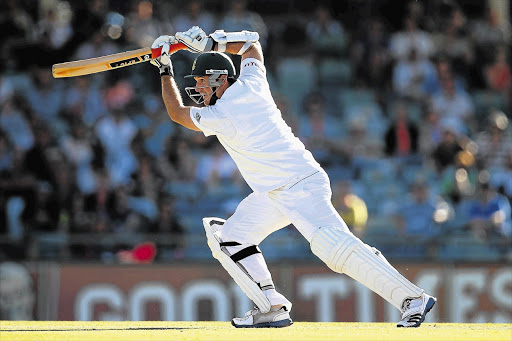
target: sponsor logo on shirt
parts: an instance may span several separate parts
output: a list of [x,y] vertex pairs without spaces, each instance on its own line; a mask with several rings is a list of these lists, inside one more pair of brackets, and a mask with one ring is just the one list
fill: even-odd
[[196,112],[194,115],[194,116],[198,123],[200,123],[201,115],[200,116],[199,112]]
[[258,68],[263,71],[263,70],[259,64],[255,62],[247,62],[242,66],[245,67],[254,66]]

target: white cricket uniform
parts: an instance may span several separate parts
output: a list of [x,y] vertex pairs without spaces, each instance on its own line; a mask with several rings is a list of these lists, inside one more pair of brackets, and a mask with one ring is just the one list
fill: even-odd
[[233,216],[228,219],[222,228],[221,237],[223,241],[235,241],[245,244],[257,245],[271,233],[292,223],[309,242],[318,228],[324,226],[336,226],[347,231],[347,227],[333,207],[331,201],[331,191],[328,176],[304,145],[292,132],[290,127],[286,124],[272,97],[266,77],[265,65],[256,59],[248,58],[242,61],[240,76],[237,81],[228,88],[214,105],[201,108],[190,108],[190,115],[195,125],[207,136],[215,135],[236,163],[243,177],[254,192],[241,202]]

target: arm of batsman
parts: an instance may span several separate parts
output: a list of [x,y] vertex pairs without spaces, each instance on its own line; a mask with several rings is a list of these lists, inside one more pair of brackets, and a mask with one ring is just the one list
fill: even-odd
[[210,37],[206,36],[205,32],[198,26],[194,26],[185,32],[177,32],[175,36],[178,41],[186,45],[189,51],[195,53],[199,53],[211,51],[213,46],[213,41]]

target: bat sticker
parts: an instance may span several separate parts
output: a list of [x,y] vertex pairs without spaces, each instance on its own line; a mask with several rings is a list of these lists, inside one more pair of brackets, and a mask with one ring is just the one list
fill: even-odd
[[151,58],[151,53],[140,56],[134,57],[119,61],[115,62],[109,64],[111,68],[116,68],[138,63],[142,61],[150,60]]

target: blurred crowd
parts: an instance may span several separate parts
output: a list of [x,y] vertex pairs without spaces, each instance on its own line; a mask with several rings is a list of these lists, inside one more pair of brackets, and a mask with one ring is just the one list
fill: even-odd
[[[228,217],[242,198],[250,192],[232,160],[216,140],[182,128],[169,120],[161,99],[158,72],[148,63],[88,76],[55,80],[50,72],[52,63],[91,58],[152,45],[154,38],[200,25],[208,34],[217,29],[258,31],[264,51],[269,83],[284,118],[331,176],[334,205],[355,234],[380,248],[390,258],[441,260],[500,260],[512,258],[512,219],[511,34],[509,1],[474,2],[459,0],[405,1],[319,1],[307,5],[295,0],[191,0],[185,1],[123,0],[4,0],[0,7],[0,259],[57,259],[122,261],[118,254],[148,241],[156,245],[156,260],[209,257],[202,231],[201,218],[206,215]],[[306,242],[289,226],[278,232],[266,258],[285,248],[289,257],[304,258]],[[179,88],[192,85],[182,77],[189,73],[195,55],[182,50],[172,57]],[[232,56],[238,70],[238,56]]]

